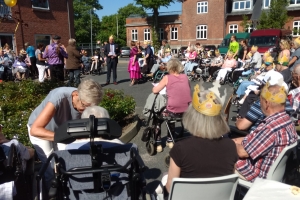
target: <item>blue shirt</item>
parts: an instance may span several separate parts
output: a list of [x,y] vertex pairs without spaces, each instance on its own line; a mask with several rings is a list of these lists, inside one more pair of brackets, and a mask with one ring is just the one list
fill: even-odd
[[[249,131],[251,132],[256,129],[261,122],[262,121],[264,120],[266,116],[263,113],[261,109],[260,100],[254,102],[251,106],[245,118],[251,122],[252,122],[253,125],[251,126]],[[292,107],[291,106],[290,102],[287,99],[285,106],[285,110],[287,114],[291,115],[294,111]]]
[[35,57],[35,50],[33,46],[28,46],[26,50],[26,54],[27,53],[29,57]]

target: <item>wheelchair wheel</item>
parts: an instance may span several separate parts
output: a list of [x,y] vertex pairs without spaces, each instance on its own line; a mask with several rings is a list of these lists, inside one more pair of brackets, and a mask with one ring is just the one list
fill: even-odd
[[170,162],[170,155],[167,155],[165,158],[165,165],[168,169],[169,168]]
[[143,132],[141,140],[144,142],[148,142],[150,140],[151,128],[149,127],[147,127]]
[[151,140],[146,143],[146,148],[149,155],[151,156],[155,154],[155,146]]

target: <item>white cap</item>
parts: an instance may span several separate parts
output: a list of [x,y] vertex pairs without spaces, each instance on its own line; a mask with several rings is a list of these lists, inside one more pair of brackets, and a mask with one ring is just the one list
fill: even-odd
[[288,86],[284,81],[283,75],[280,73],[276,71],[272,71],[274,70],[270,71],[266,74],[264,78],[264,82],[269,82],[270,85],[275,85],[284,86],[284,87],[286,91],[287,94],[289,89]]

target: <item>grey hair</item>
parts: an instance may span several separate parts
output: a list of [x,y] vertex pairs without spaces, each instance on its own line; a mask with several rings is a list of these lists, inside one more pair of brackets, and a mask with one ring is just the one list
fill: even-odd
[[296,74],[300,75],[300,64],[297,64],[294,68],[293,70]]
[[76,44],[76,40],[74,38],[70,38],[68,42],[68,44],[74,46]]
[[103,93],[101,85],[97,82],[91,79],[85,79],[87,80],[83,80],[78,87],[78,93],[80,100],[81,100],[89,104],[91,104],[91,106],[97,105],[101,102],[103,95]]
[[93,115],[97,118],[110,118],[108,111],[104,108],[99,106],[89,106],[91,107],[87,107],[83,112],[81,116],[81,118],[89,118],[91,114],[92,115]]
[[[229,127],[225,119],[221,114],[216,116],[208,116],[198,112],[198,111],[194,109],[192,105],[189,105],[189,106],[186,112],[184,113],[183,118],[183,124],[184,126],[192,135],[206,139],[217,139],[219,138],[230,131]],[[204,91],[200,92],[200,102],[202,102],[206,100],[206,96],[210,91],[205,90],[207,91]],[[217,104],[221,104],[221,102],[219,98],[218,97],[213,101]]]
[[176,73],[174,72],[180,73],[183,69],[183,67],[181,63],[178,59],[173,58],[171,59],[167,62],[167,68],[168,72],[172,72]]
[[300,47],[300,43],[296,42],[296,40],[293,41],[294,45],[294,48],[297,49]]

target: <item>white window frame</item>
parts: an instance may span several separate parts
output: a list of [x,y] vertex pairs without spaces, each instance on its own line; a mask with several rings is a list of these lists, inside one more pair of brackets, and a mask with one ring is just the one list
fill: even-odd
[[[299,36],[300,36],[299,32],[300,30],[300,20],[298,21],[294,21],[293,24],[293,31],[295,27],[296,29],[297,27],[298,33],[295,35],[294,34],[293,32],[293,36]],[[295,22],[299,23],[295,26]]]
[[247,24],[248,27],[247,28],[246,32],[248,33],[252,33],[254,31],[254,27],[252,23],[251,24]]
[[178,28],[176,27],[172,27],[170,31],[170,40],[178,40]]
[[[252,9],[252,2],[249,0],[246,0],[242,1],[237,1],[233,2],[232,6],[233,4],[233,10],[232,8],[233,11],[242,10],[247,10]],[[250,3],[250,7],[248,8],[246,8],[246,5],[248,1]],[[244,8],[241,8],[241,4],[244,3]],[[235,4],[238,4],[238,8],[235,8]]]
[[208,1],[199,1],[201,2],[197,2],[197,14],[209,13],[208,12]]
[[294,0],[295,2],[296,3],[291,3],[291,1],[288,2],[290,2],[289,6],[300,6],[300,0]]
[[229,33],[238,33],[238,25],[236,24],[233,24],[229,25]]
[[[271,0],[263,0],[263,8],[265,9],[269,9],[269,8],[271,4]],[[269,5],[266,6],[266,1],[268,1]]]
[[36,6],[33,4],[37,2],[38,4],[40,0],[33,0],[31,1],[32,3],[32,7],[33,9],[42,10],[50,10],[49,4],[49,0],[44,0],[42,1],[47,1],[47,6],[49,7],[45,8],[47,7],[42,7]]
[[163,40],[164,38],[164,29],[163,28],[159,28],[159,40]]
[[[208,27],[207,25],[200,25],[196,26],[196,39],[198,39],[202,40],[207,39]],[[198,31],[199,33],[199,38],[198,35]]]
[[138,30],[136,29],[132,29],[131,32],[131,40],[133,41],[137,41],[138,39]]
[[150,41],[151,39],[151,32],[149,28],[145,28],[147,29],[144,29],[144,41]]
[[35,45],[37,46],[38,45],[37,38],[37,37],[42,36],[49,36],[49,44],[45,43],[43,43],[45,46],[45,48],[47,44],[48,45],[52,43],[52,36],[49,34],[35,34],[34,37]]

